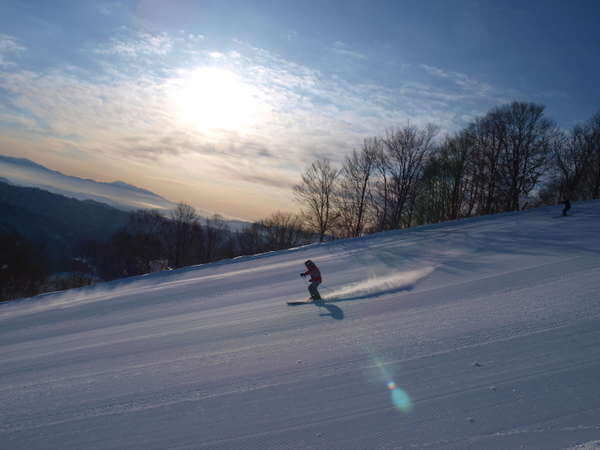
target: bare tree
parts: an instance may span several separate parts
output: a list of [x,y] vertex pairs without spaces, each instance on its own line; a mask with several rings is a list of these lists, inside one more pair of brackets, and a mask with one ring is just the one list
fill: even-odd
[[180,267],[186,264],[188,255],[190,253],[194,227],[198,225],[199,217],[193,207],[184,203],[179,203],[176,208],[172,211],[171,216],[174,228],[173,240],[174,260],[175,267]]
[[463,132],[447,138],[425,164],[417,205],[418,217],[417,223],[433,223],[448,220],[453,220],[468,214],[468,201],[469,181],[467,175],[467,166],[472,150],[472,142],[467,133]]
[[600,112],[582,124],[578,124],[568,131],[560,133],[554,143],[553,150],[553,167],[555,171],[555,177],[548,182],[542,193],[542,201],[547,204],[554,204],[559,199],[583,200],[600,198]]
[[580,185],[581,195],[583,199],[600,199],[600,111],[582,125],[581,136],[581,151],[588,156],[587,170],[584,171],[582,185]]
[[277,212],[260,222],[268,250],[277,250],[289,248],[299,245],[306,239],[306,233],[302,227],[302,221],[300,217],[296,215],[288,213]]
[[385,229],[395,229],[410,225],[416,198],[416,187],[422,172],[425,160],[433,148],[433,140],[437,132],[437,127],[428,124],[423,130],[409,124],[402,128],[389,131],[383,141],[384,148],[383,157],[379,162],[379,180],[376,199],[378,205],[377,210],[386,216],[378,220]]
[[147,234],[154,235],[162,233],[164,230],[165,225],[168,219],[155,209],[140,209],[130,214],[127,229],[131,234]]
[[219,258],[219,250],[220,250],[229,237],[230,231],[222,216],[216,214],[206,220],[204,250],[204,261],[213,261]]
[[537,184],[547,168],[552,146],[556,135],[556,128],[553,122],[544,116],[544,106],[532,103],[515,102],[494,108],[484,116],[475,120],[467,129],[473,144],[473,149],[468,167],[468,171],[471,181],[472,203],[477,214],[489,214],[498,212],[520,210],[523,206],[522,200],[527,197]]
[[130,236],[130,246],[129,250],[130,256],[136,256],[138,263],[138,271],[143,274],[151,270],[151,262],[158,260],[168,260],[169,234],[169,219],[164,216],[156,210],[142,209],[134,212],[130,215],[128,223],[125,229]]
[[319,234],[320,241],[323,241],[324,237],[332,228],[336,218],[334,214],[333,203],[335,184],[339,171],[332,167],[329,159],[321,159],[312,163],[310,167],[303,173],[300,183],[294,186],[294,193],[297,201],[304,206],[303,213],[303,217],[309,229]]
[[253,223],[237,233],[237,244],[242,254],[253,254],[289,248],[300,245],[309,239],[310,235],[302,226],[302,220],[300,216],[293,214],[280,212],[276,212],[267,218]]
[[556,128],[554,123],[544,116],[544,106],[532,103],[514,102],[509,105],[502,106],[496,109],[504,129],[504,148],[502,154],[502,166],[505,196],[505,211],[521,210],[521,198],[527,196],[537,184],[540,177],[546,168],[551,151],[551,144],[556,134]]
[[368,202],[371,193],[372,177],[375,169],[378,156],[381,151],[381,142],[378,138],[364,140],[360,153],[354,150],[351,156],[347,157],[340,173],[338,191],[335,197],[336,209],[339,220],[338,224],[344,236],[351,237],[359,237],[363,232],[367,219]]
[[468,164],[473,152],[473,145],[472,140],[468,133],[461,132],[452,138],[447,140],[446,145],[442,147],[441,156],[446,168],[446,178],[450,185],[449,193],[450,193],[447,218],[451,220],[470,215],[470,209],[467,208],[468,200],[468,193],[470,189],[470,181],[467,175]]
[[375,166],[375,176],[373,182],[371,191],[369,194],[369,204],[374,216],[374,231],[384,231],[388,222],[390,197],[391,179],[388,168],[389,164],[382,145],[376,153]]
[[505,133],[500,114],[493,109],[483,117],[477,119],[469,125],[466,131],[473,144],[473,151],[467,168],[471,182],[469,210],[479,214],[491,214],[496,212],[500,209],[498,200],[501,183],[501,155],[505,146]]
[[237,245],[241,254],[244,255],[250,255],[260,253],[267,251],[263,229],[263,227],[259,222],[255,222],[245,227],[237,233]]
[[589,169],[589,165],[592,159],[592,147],[582,126],[578,125],[568,133],[560,133],[553,145],[553,161],[558,173],[558,179],[554,184],[557,190],[553,203],[562,198],[568,198],[573,200],[583,196],[579,189],[584,179],[585,174]]

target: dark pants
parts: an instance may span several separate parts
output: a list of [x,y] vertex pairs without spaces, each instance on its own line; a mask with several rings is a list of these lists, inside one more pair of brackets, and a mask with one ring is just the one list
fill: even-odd
[[314,300],[318,300],[322,298],[321,297],[317,289],[317,288],[320,283],[321,282],[311,282],[311,283],[308,288],[310,294],[312,299]]

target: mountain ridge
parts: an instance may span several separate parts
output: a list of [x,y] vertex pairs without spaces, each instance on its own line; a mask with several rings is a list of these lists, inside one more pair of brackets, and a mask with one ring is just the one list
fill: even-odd
[[172,209],[177,205],[167,199],[149,190],[135,186],[120,180],[105,182],[63,174],[62,172],[50,169],[29,159],[0,155],[0,176],[13,184],[29,187],[38,187],[48,191],[82,200],[87,199],[98,201],[128,211],[143,208],[148,208],[166,210]]
[[[156,209],[166,214],[176,208],[177,204],[147,189],[136,186],[120,180],[109,182],[103,182],[91,179],[67,175],[39,164],[26,158],[22,158],[0,155],[0,180],[9,184],[24,187],[36,187],[52,193],[80,200],[92,200],[121,210],[130,212],[139,209]],[[240,230],[249,224],[245,220],[232,218],[224,218],[225,222],[234,230]],[[196,209],[199,216],[203,219],[210,218],[216,214],[208,211]]]

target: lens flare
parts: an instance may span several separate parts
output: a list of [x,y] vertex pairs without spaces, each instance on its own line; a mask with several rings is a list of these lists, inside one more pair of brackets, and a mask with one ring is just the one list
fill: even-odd
[[407,413],[411,411],[413,407],[413,404],[411,399],[407,392],[400,388],[392,378],[382,359],[378,357],[373,357],[374,362],[384,380],[389,380],[386,384],[387,388],[390,392],[392,403],[397,410]]
[[396,408],[406,413],[412,410],[412,402],[409,396],[405,391],[397,387],[391,390],[391,394],[392,402]]

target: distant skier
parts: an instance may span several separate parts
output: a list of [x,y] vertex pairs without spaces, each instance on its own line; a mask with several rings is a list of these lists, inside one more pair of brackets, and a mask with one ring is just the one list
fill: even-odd
[[321,300],[321,297],[318,291],[317,287],[322,281],[320,270],[318,268],[312,260],[308,260],[304,263],[308,270],[300,274],[303,278],[310,274],[310,281],[311,283],[308,288],[310,294],[313,301]]
[[567,216],[567,212],[571,209],[571,204],[569,199],[567,198],[566,200],[561,203],[565,205],[564,206],[562,213],[563,216]]

